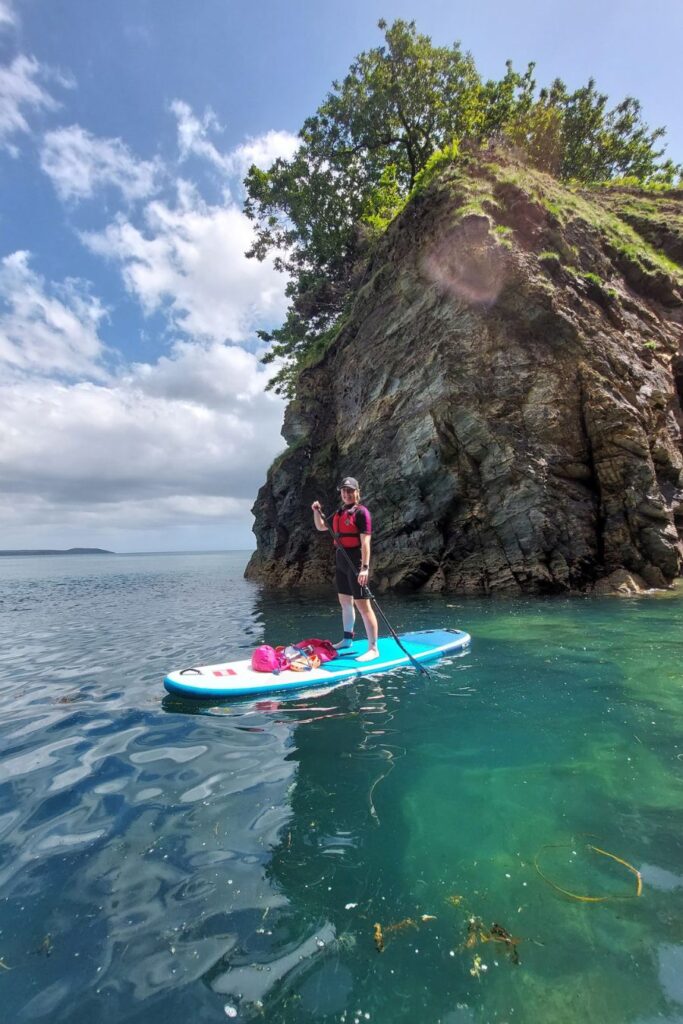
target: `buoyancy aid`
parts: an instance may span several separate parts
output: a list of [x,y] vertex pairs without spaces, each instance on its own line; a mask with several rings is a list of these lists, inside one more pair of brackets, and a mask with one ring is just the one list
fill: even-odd
[[360,506],[355,504],[348,508],[343,508],[336,512],[333,517],[333,530],[337,543],[347,549],[361,547],[360,532],[356,523],[356,513]]

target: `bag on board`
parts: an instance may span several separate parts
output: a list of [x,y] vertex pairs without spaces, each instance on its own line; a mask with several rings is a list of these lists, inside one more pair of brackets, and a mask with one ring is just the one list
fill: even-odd
[[251,657],[251,665],[252,669],[258,672],[262,672],[278,674],[283,668],[287,668],[286,660],[271,645],[262,645],[254,650]]

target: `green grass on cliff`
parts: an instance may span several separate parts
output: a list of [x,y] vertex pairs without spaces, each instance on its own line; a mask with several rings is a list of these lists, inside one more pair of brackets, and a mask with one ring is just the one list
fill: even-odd
[[512,238],[514,234],[512,228],[504,225],[496,225],[494,228],[494,233],[497,237],[500,243],[507,248],[513,248]]
[[451,195],[453,203],[453,222],[457,223],[467,216],[492,216],[501,206],[494,193],[493,183],[486,177],[472,172],[478,164],[469,156],[464,155],[457,158],[448,148],[434,156],[442,158],[435,161],[434,172],[422,179],[417,181],[406,202],[406,206],[425,195],[430,185],[436,182],[434,188],[446,188]]
[[[683,247],[683,203],[679,212],[677,198],[683,191],[655,185],[636,189],[629,180],[626,193],[620,193],[617,186],[610,188],[600,185],[588,190],[585,185],[565,185],[544,173],[509,160],[488,159],[479,161],[469,156],[444,153],[436,154],[433,166],[408,199],[406,205],[418,196],[423,196],[429,185],[450,189],[454,203],[453,219],[456,223],[469,215],[495,217],[502,205],[496,190],[502,185],[512,185],[545,209],[563,232],[574,221],[581,221],[600,233],[604,245],[616,255],[634,265],[645,275],[665,274],[683,285],[683,268],[651,240],[660,231],[679,236]],[[493,229],[500,243],[510,247],[513,231],[497,224]],[[547,249],[539,258],[563,260],[562,254]],[[672,202],[663,207],[666,197],[673,197]]]
[[615,187],[610,189],[602,188],[594,192],[595,199],[612,213],[631,226],[640,236],[645,238],[657,251],[664,252],[665,256],[674,261],[679,268],[683,267],[683,189],[660,190],[654,195],[651,190],[637,191],[632,188],[620,189]]
[[[597,185],[592,193],[583,186],[564,185],[546,174],[520,165],[488,161],[482,168],[499,184],[512,184],[528,195],[530,199],[542,205],[564,230],[575,220],[580,220],[597,230],[611,249],[639,267],[646,275],[662,271],[683,285],[683,268],[654,246],[618,213],[614,205],[609,208],[601,201],[606,190]],[[662,222],[662,208],[653,196],[661,194],[650,188],[642,195],[629,195],[630,210],[636,215],[653,222]],[[676,218],[680,223],[679,230],[683,239],[683,213],[673,217],[674,229]],[[671,227],[671,219],[667,215],[667,222]]]

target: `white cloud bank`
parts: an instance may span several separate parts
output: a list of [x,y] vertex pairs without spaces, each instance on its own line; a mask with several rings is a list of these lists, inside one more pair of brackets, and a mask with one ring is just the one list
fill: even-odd
[[202,346],[185,342],[154,364],[138,363],[110,383],[82,382],[68,384],[46,379],[22,379],[0,388],[0,477],[3,481],[3,496],[0,501],[3,547],[43,546],[34,540],[36,526],[52,528],[54,536],[70,529],[81,543],[111,546],[106,537],[147,528],[160,531],[191,526],[223,526],[232,518],[246,532],[249,510],[268,464],[283,445],[279,435],[283,402],[264,392],[267,375],[254,356],[235,346]]
[[[139,387],[133,377],[105,385],[89,382],[67,385],[52,381],[22,381],[2,390],[0,469],[6,491],[36,493],[57,503],[77,500],[85,504],[174,497],[178,502],[190,497],[197,507],[207,498],[254,500],[254,466],[276,453],[281,404],[255,387],[260,372],[253,364],[248,389],[238,392],[225,380],[220,405],[213,392],[214,407],[180,396],[166,397],[162,380],[155,380],[156,366],[149,365]],[[181,353],[188,379],[187,392],[197,397],[202,394],[201,374],[193,381]],[[229,365],[232,353],[224,352],[220,357]]]
[[157,183],[162,171],[160,161],[141,161],[136,159],[128,148],[120,139],[100,138],[94,136],[76,124],[46,133],[41,152],[41,167],[50,178],[60,198],[65,201],[89,198],[100,188],[112,186],[118,189],[127,202],[148,198],[157,190]]

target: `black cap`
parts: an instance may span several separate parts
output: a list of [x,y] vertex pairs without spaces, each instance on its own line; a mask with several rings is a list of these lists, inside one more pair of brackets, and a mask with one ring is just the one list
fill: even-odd
[[351,477],[347,477],[342,480],[342,482],[340,486],[340,490],[344,488],[351,488],[355,490],[360,490],[358,482],[355,478]]

